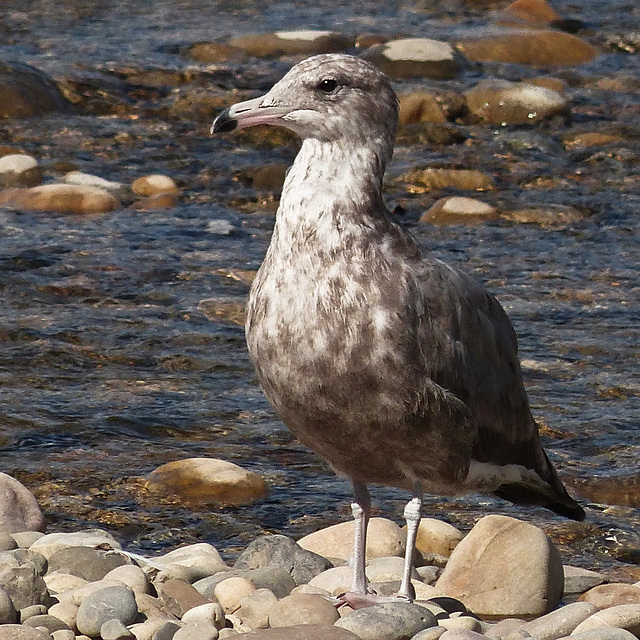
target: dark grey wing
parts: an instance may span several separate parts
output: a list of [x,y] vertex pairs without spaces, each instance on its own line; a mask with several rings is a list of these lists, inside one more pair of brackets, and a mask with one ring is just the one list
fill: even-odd
[[516,464],[535,471],[548,487],[538,488],[519,483],[501,485],[495,494],[516,503],[540,504],[569,517],[583,519],[583,510],[569,497],[541,445],[536,425],[531,414],[521,372],[515,330],[499,302],[470,276],[439,261],[425,261],[421,269],[420,282],[424,304],[420,338],[430,379],[456,397],[468,407],[476,421],[477,433],[471,456],[473,460],[499,465]]

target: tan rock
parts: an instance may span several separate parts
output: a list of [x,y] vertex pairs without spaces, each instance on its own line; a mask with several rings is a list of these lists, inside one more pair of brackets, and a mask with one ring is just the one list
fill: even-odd
[[[416,543],[416,547],[421,553],[428,554],[434,554],[449,557],[454,549],[464,536],[463,532],[452,525],[443,521],[433,518],[422,518],[419,525]],[[457,198],[463,200],[472,200],[474,205],[479,201],[469,198]]]
[[[495,208],[489,204],[473,198],[456,196],[438,199],[433,206],[420,216],[420,222],[443,225],[450,224],[475,224],[490,220],[496,220],[499,216]],[[422,552],[449,556],[453,548],[449,549],[446,554],[441,552],[446,551],[449,544],[457,543],[462,537],[462,533],[448,532],[453,538],[447,539],[445,531],[445,523],[441,523],[440,532],[435,531],[431,532],[427,531],[425,523],[424,543],[419,542],[417,548]],[[434,551],[438,547],[441,551]],[[420,529],[418,535],[420,540]]]
[[[349,561],[353,552],[353,542],[354,522],[350,521],[328,527],[308,535],[299,540],[298,543],[301,547],[330,559],[335,558]],[[370,519],[367,538],[366,555],[367,559],[386,556],[404,556],[406,535],[399,526],[390,520],[376,517]]]
[[599,54],[598,50],[590,44],[571,34],[553,30],[541,31],[520,31],[471,39],[459,39],[454,46],[470,60],[478,62],[487,62],[494,61],[526,65],[537,67],[562,66],[573,66],[591,61]]
[[243,51],[249,55],[259,57],[267,57],[287,55],[309,55],[323,53],[341,52],[353,46],[353,40],[333,31],[305,30],[293,30],[243,36],[231,39],[227,44]]
[[360,640],[358,636],[344,629],[331,625],[299,625],[295,626],[261,630],[242,635],[242,640]]
[[314,624],[330,625],[335,623],[340,617],[335,606],[325,598],[319,595],[303,594],[295,594],[286,597],[276,603],[272,608],[269,615],[269,621],[270,627],[274,628]]
[[93,548],[103,545],[108,545],[108,547],[118,550],[121,548],[120,543],[108,532],[98,529],[87,530],[68,533],[53,533],[42,536],[32,544],[30,548],[44,556],[48,559],[54,552],[67,547],[88,546]]
[[622,604],[599,611],[588,618],[576,627],[571,635],[577,635],[584,632],[600,629],[607,627],[614,627],[624,629],[640,638],[640,604]]
[[175,182],[171,177],[159,174],[152,174],[136,179],[132,185],[132,189],[135,194],[143,196],[151,196],[161,194],[177,194],[179,190]]
[[455,548],[441,576],[435,586],[450,596],[459,599],[472,611],[480,616],[497,618],[538,616],[548,612],[557,605],[562,594],[564,580],[561,561],[557,551],[544,532],[533,525],[509,517],[492,515],[481,519],[472,530]]
[[423,169],[413,169],[400,177],[401,181],[408,183],[407,190],[411,193],[421,193],[453,187],[463,190],[485,191],[494,188],[494,181],[492,177],[480,170],[456,169],[427,168]]
[[569,205],[550,204],[543,207],[532,207],[509,211],[500,211],[500,217],[518,223],[533,223],[547,226],[567,224],[571,224],[588,218],[589,214],[581,211]]
[[[10,533],[32,530],[44,531],[45,524],[43,515],[36,499],[29,489],[20,482],[8,474],[0,472],[0,531]],[[2,194],[0,192],[0,204]]]
[[224,611],[219,603],[215,602],[206,602],[189,609],[182,616],[181,621],[186,624],[201,623],[208,624],[220,629],[225,626],[225,620]]
[[278,599],[272,591],[264,588],[250,592],[239,601],[239,607],[234,611],[234,615],[241,620],[244,625],[254,630],[268,628],[269,626],[269,615],[272,608],[278,603]]
[[48,614],[57,618],[66,624],[70,629],[76,629],[76,619],[79,606],[69,602],[60,602],[51,606],[48,611]]
[[352,568],[346,565],[329,569],[317,575],[308,583],[310,587],[320,589],[333,595],[337,595],[351,590],[353,572]]
[[60,594],[89,584],[87,580],[77,576],[58,571],[48,572],[44,577],[45,583],[50,592]]
[[417,91],[412,93],[399,96],[399,125],[415,124],[422,122],[432,122],[441,123],[447,121],[446,117],[436,95],[426,91]]
[[190,584],[182,580],[168,580],[160,584],[156,583],[155,586],[158,593],[158,597],[163,604],[164,609],[179,618],[182,618],[186,612],[195,607],[208,603],[209,601],[203,596]]
[[136,593],[148,593],[150,587],[148,578],[144,571],[137,565],[122,565],[111,570],[103,578],[107,580],[116,580],[130,587]]
[[217,550],[213,545],[206,543],[195,543],[195,544],[184,546],[167,553],[154,559],[154,562],[161,566],[170,565],[178,565],[195,571],[190,576],[193,581],[213,575],[221,571],[225,571],[229,569]]
[[203,504],[210,503],[233,504],[247,504],[265,496],[267,492],[266,482],[260,475],[246,470],[235,464],[222,460],[210,458],[190,458],[167,463],[156,469],[149,475],[147,487],[151,492],[176,495],[192,503]]
[[623,604],[640,604],[640,588],[626,583],[610,583],[596,586],[580,596],[579,600],[585,602],[591,603],[600,610]]
[[257,590],[255,586],[249,579],[236,576],[223,580],[216,585],[214,591],[215,597],[226,612],[234,613],[238,608],[244,597]]
[[49,184],[25,189],[9,189],[0,193],[0,207],[29,211],[43,211],[74,214],[93,214],[109,212],[121,206],[115,197],[104,189],[88,186],[65,184]]

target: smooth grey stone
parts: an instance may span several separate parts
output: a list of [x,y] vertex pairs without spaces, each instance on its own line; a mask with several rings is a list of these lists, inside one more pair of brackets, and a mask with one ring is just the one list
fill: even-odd
[[422,630],[412,637],[411,640],[437,640],[447,631],[444,627],[436,626]]
[[558,638],[568,635],[582,622],[598,610],[595,606],[586,602],[576,602],[560,608],[523,625],[521,629],[526,631],[532,636],[540,640],[555,640]]
[[111,586],[91,593],[81,602],[77,616],[77,628],[80,633],[93,637],[99,636],[101,627],[107,621],[116,618],[126,625],[133,622],[137,614],[137,604],[132,590],[124,586]]
[[102,623],[100,630],[100,638],[103,640],[128,640],[136,637],[134,635],[119,619],[112,619]]
[[564,596],[584,593],[590,589],[607,581],[606,576],[597,572],[569,565],[564,565]]
[[436,618],[430,611],[418,605],[400,602],[390,602],[376,605],[356,610],[347,614],[335,623],[335,626],[352,632],[362,640],[404,640],[410,638],[421,630],[437,626]]
[[270,590],[280,599],[288,595],[296,585],[294,580],[286,569],[278,567],[263,567],[245,572],[242,576],[252,582],[258,590],[260,588],[265,588]]
[[67,547],[54,552],[49,558],[49,568],[51,572],[58,571],[82,578],[90,582],[94,582],[103,579],[105,575],[115,568],[130,563],[124,555],[100,550],[84,546]]
[[192,623],[180,628],[174,635],[172,640],[217,640],[219,634],[218,630],[215,626],[202,622],[198,623]]
[[18,620],[18,615],[11,599],[5,590],[0,588],[0,624],[9,624],[14,623]]
[[52,615],[44,614],[32,616],[25,620],[23,625],[35,628],[42,627],[46,628],[52,634],[54,631],[70,629],[70,628],[66,623]]
[[0,551],[6,551],[16,549],[18,546],[15,540],[11,534],[4,531],[0,531]]
[[292,539],[282,535],[272,535],[258,538],[248,545],[244,552],[239,556],[234,565],[234,569],[249,570],[265,567],[279,567],[286,570],[292,577],[296,585],[307,584],[314,577],[325,570],[333,566],[329,560],[315,553],[305,550]]
[[179,624],[169,621],[167,621],[165,625],[164,625],[153,634],[152,640],[172,640],[177,632],[181,627]]

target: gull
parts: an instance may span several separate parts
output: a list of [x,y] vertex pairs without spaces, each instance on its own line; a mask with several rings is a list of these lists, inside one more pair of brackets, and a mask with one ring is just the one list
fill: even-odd
[[266,95],[236,104],[222,111],[211,125],[212,134],[261,125],[283,126],[300,136],[302,145],[285,179],[270,245],[252,286],[247,305],[246,338],[259,383],[274,410],[295,436],[351,481],[353,492],[352,512],[355,519],[352,586],[342,600],[358,607],[378,601],[365,575],[366,534],[371,504],[368,483],[404,488],[413,494],[403,513],[407,523],[406,558],[398,598],[413,600],[411,580],[413,552],[422,508],[423,492],[451,497],[481,491],[521,505],[538,505],[569,518],[583,520],[585,511],[568,494],[544,450],[530,409],[521,373],[515,332],[499,301],[469,275],[433,257],[425,256],[412,236],[391,219],[382,198],[383,175],[392,155],[398,120],[398,100],[388,78],[370,63],[349,55],[328,54],[311,57],[295,65]]

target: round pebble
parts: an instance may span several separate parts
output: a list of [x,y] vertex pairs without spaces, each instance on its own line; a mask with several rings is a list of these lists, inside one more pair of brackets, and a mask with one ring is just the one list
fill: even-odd
[[214,591],[215,597],[226,612],[232,612],[237,609],[242,599],[250,593],[256,590],[255,586],[250,580],[240,577],[231,577],[217,584]]
[[92,637],[99,635],[102,624],[112,619],[120,620],[125,625],[133,622],[138,612],[136,601],[132,590],[125,586],[113,586],[96,591],[88,595],[81,603],[78,611],[76,624],[79,632]]

